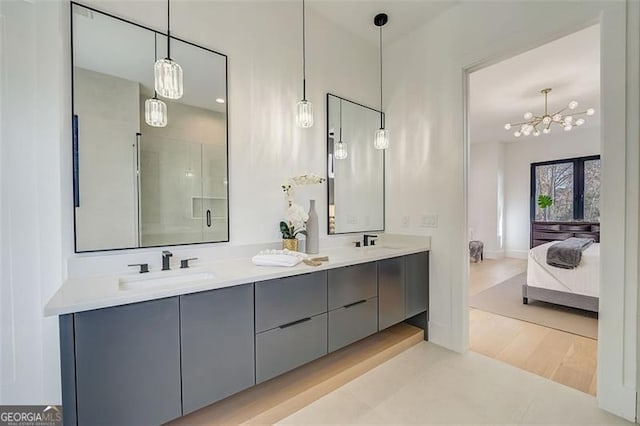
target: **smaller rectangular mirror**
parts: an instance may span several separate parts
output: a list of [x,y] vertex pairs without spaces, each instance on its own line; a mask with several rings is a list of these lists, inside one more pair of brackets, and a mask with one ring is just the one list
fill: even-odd
[[379,129],[381,112],[335,95],[327,94],[327,141],[328,163],[328,234],[338,234],[364,232],[376,232],[384,230],[384,183],[385,171],[384,150],[375,149],[373,143],[375,131]]

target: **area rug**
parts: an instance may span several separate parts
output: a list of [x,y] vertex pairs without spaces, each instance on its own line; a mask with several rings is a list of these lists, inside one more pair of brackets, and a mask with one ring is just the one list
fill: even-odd
[[596,313],[570,308],[530,299],[528,305],[522,304],[522,286],[526,281],[526,273],[522,273],[511,278],[470,297],[470,306],[477,309],[520,320],[525,321],[594,339],[597,339],[598,322]]

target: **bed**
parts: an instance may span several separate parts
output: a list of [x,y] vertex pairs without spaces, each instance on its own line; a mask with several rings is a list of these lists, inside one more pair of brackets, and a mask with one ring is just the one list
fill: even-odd
[[[534,222],[532,226],[531,243],[532,247],[528,254],[527,280],[522,289],[523,303],[527,304],[531,300],[537,300],[591,311],[598,312],[598,306],[600,270],[599,224],[590,223],[544,222]],[[582,260],[579,266],[574,269],[564,269],[551,266],[546,263],[546,256],[548,248],[557,241],[563,240],[570,237],[586,237],[593,238],[596,242],[587,248],[582,254]]]

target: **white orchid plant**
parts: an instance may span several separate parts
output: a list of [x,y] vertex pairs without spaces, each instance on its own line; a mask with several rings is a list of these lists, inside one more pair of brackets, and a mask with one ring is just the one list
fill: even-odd
[[308,215],[302,207],[294,202],[295,189],[297,186],[323,183],[327,179],[315,174],[303,174],[297,176],[291,177],[281,186],[282,190],[285,194],[285,199],[288,205],[286,213],[286,220],[280,222],[280,229],[283,239],[295,239],[299,233],[306,236],[305,226],[308,219]]

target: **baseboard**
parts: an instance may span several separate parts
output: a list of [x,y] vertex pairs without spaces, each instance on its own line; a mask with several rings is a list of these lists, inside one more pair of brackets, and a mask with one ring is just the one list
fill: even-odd
[[506,256],[503,250],[486,250],[485,248],[484,253],[484,258],[489,259],[502,259]]
[[428,332],[429,342],[445,348],[454,352],[463,353],[467,348],[462,346],[460,343],[456,344],[452,341],[451,334],[451,326],[435,322],[431,319],[428,324]]
[[528,250],[506,250],[505,253],[505,257],[521,259],[527,259],[528,257]]

